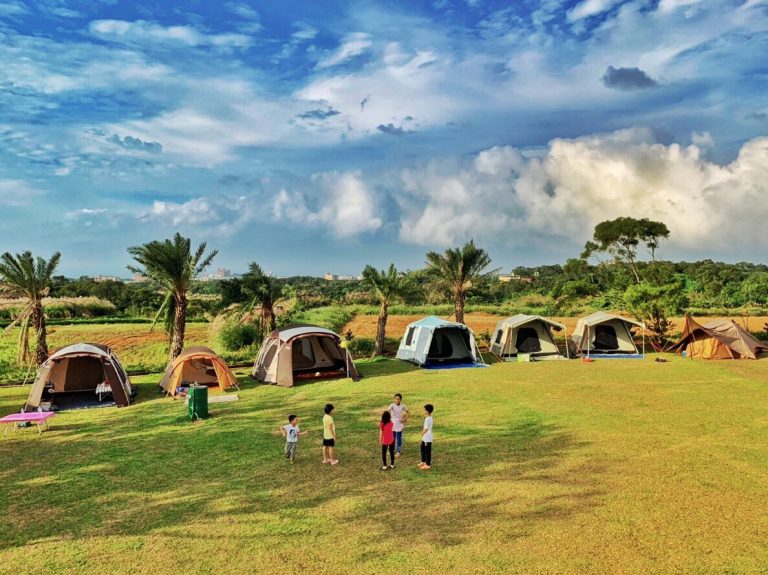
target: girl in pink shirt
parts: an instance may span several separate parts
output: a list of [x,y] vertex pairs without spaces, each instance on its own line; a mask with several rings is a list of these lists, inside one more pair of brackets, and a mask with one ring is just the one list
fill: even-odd
[[[389,411],[384,411],[382,416],[380,424],[379,422],[382,463],[381,470],[393,469],[395,461],[395,439],[393,429],[393,423],[391,419],[391,415]],[[391,464],[387,467],[387,451],[389,451]]]

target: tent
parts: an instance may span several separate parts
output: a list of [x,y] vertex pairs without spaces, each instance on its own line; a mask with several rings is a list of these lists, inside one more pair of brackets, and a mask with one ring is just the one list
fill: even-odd
[[490,350],[494,355],[503,360],[515,360],[519,354],[528,354],[537,359],[564,359],[553,339],[552,330],[560,331],[565,329],[564,325],[538,315],[518,314],[498,322],[493,333]]
[[432,367],[450,365],[480,365],[484,364],[482,357],[477,347],[473,332],[464,324],[447,321],[434,316],[430,316],[412,323],[407,327],[397,352],[397,358],[424,367]]
[[643,348],[641,353],[634,342],[631,331],[632,327],[646,328],[642,322],[620,316],[599,311],[579,319],[571,339],[577,352],[589,356],[618,357],[644,357],[645,342],[643,332]]
[[360,377],[349,352],[342,344],[341,337],[331,330],[312,325],[296,325],[272,331],[265,339],[253,367],[252,376],[261,381],[292,388],[295,381],[325,379],[347,377],[357,381]]
[[167,394],[175,395],[176,389],[184,384],[196,383],[200,385],[205,385],[211,388],[223,390],[232,387],[238,387],[236,376],[232,372],[222,358],[209,348],[201,346],[196,346],[184,350],[168,367],[159,385]]
[[706,359],[756,359],[761,351],[768,350],[768,344],[758,340],[742,327],[731,320],[714,320],[702,325],[690,317],[686,315],[684,328],[679,341],[672,349],[681,355],[684,350],[688,357]]
[[26,404],[26,409],[36,409],[48,403],[55,409],[109,405],[126,406],[130,404],[135,393],[127,374],[117,358],[109,347],[100,344],[86,343],[79,343],[57,350],[40,366]]

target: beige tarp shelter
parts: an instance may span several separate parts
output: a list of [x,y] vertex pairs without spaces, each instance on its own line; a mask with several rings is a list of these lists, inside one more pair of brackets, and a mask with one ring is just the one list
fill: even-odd
[[644,355],[644,323],[621,316],[599,311],[579,319],[571,339],[578,353],[590,356],[596,355],[619,356],[638,356],[642,354],[634,342],[631,330],[633,326],[641,328],[643,332],[643,346],[642,355]]
[[702,325],[689,316],[686,316],[684,328],[679,341],[672,349],[681,355],[684,350],[688,357],[706,359],[756,359],[761,351],[768,350],[768,344],[759,341],[743,328],[731,320],[714,320]]
[[188,385],[193,383],[223,390],[232,387],[238,387],[236,377],[221,357],[209,348],[201,346],[195,346],[185,350],[169,365],[159,386],[170,395],[175,395],[176,389],[184,384]]
[[536,359],[563,359],[552,335],[552,330],[566,330],[564,325],[541,316],[535,315],[518,314],[498,322],[492,336],[490,350],[497,358],[508,361],[515,360],[519,354],[528,354]]
[[308,325],[298,325],[272,331],[264,340],[252,371],[252,376],[261,381],[292,388],[295,381],[344,377],[349,377],[356,381],[360,378],[359,374],[347,349],[341,346],[341,337],[333,331],[318,326]]
[[[126,372],[110,348],[102,344],[80,343],[57,350],[40,366],[26,405],[27,409],[37,409],[44,402],[59,408],[74,407],[86,407],[90,404],[102,403],[105,396],[111,395],[116,406],[127,406],[132,402],[133,389]],[[97,389],[110,390],[97,393]]]

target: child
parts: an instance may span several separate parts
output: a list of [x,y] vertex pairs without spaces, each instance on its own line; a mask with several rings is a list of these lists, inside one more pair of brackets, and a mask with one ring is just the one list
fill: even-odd
[[433,422],[432,414],[434,409],[432,404],[426,404],[424,407],[424,413],[425,417],[423,427],[421,438],[421,462],[418,467],[423,470],[427,470],[431,469],[432,446],[433,438],[432,432]]
[[388,470],[386,454],[387,456],[387,449],[390,454],[390,462],[389,469],[393,469],[395,461],[395,439],[393,429],[393,424],[391,415],[389,411],[385,411],[382,415],[381,422],[379,423],[382,463],[381,470]]
[[388,410],[392,417],[393,429],[396,445],[396,456],[400,458],[402,449],[402,436],[405,424],[410,416],[410,413],[408,409],[402,402],[402,396],[399,392],[394,395],[394,402],[388,406]]
[[285,454],[286,459],[290,459],[291,464],[295,464],[296,450],[299,436],[304,436],[308,434],[308,431],[301,432],[299,426],[299,420],[297,416],[292,414],[288,416],[289,423],[280,428],[282,435],[286,437]]
[[323,424],[323,464],[328,463],[335,465],[340,462],[334,458],[336,433],[335,424],[331,414],[335,407],[330,403],[325,405],[324,409]]

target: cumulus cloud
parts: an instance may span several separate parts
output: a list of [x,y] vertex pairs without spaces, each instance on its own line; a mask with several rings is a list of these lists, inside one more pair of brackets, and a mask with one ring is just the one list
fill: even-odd
[[603,84],[607,87],[615,89],[628,91],[645,89],[654,87],[659,84],[642,70],[636,67],[630,68],[616,68],[610,65],[602,78]]
[[106,140],[107,141],[129,150],[142,152],[157,153],[162,152],[162,146],[160,143],[152,141],[148,142],[129,135],[122,138],[118,134],[114,134]]
[[239,48],[248,48],[252,42],[250,36],[234,33],[206,34],[190,26],[181,25],[171,26],[164,26],[155,22],[139,20],[134,21],[116,20],[95,20],[88,25],[91,33],[105,40],[126,43],[164,43],[188,46],[205,46]]
[[150,209],[140,214],[138,220],[160,222],[166,225],[181,229],[199,229],[201,225],[205,227],[206,234],[213,236],[228,237],[240,232],[245,226],[259,217],[259,203],[255,197],[242,195],[237,197],[222,196],[197,197],[184,202],[163,201],[159,200],[154,201]]
[[412,132],[407,130],[401,126],[396,126],[391,123],[385,124],[387,125],[382,124],[378,125],[377,130],[382,133],[395,136],[402,136]]
[[340,114],[339,111],[329,107],[325,109],[315,109],[304,112],[297,115],[298,118],[302,119],[321,120],[325,120],[329,118]]
[[284,187],[276,196],[272,205],[274,217],[280,220],[287,220],[302,224],[327,226],[337,237],[348,237],[377,230],[382,226],[382,219],[377,216],[378,208],[375,194],[363,180],[359,172],[332,172],[312,176],[312,192],[290,191]]
[[525,245],[537,237],[559,242],[571,242],[578,245],[590,236],[596,223],[621,216],[647,217],[664,221],[671,230],[670,244],[685,248],[701,249],[702,244],[713,249],[737,241],[768,245],[763,226],[768,217],[768,138],[758,138],[745,143],[735,161],[723,166],[703,159],[699,146],[664,145],[656,142],[650,130],[631,129],[605,134],[553,141],[541,156],[527,157],[512,147],[492,147],[467,160],[431,164],[402,172],[400,237],[403,241],[428,246],[447,246],[474,236],[493,242],[503,237],[503,244]]
[[366,52],[373,44],[370,34],[359,32],[347,35],[338,49],[319,60],[316,67],[320,69],[336,66]]

